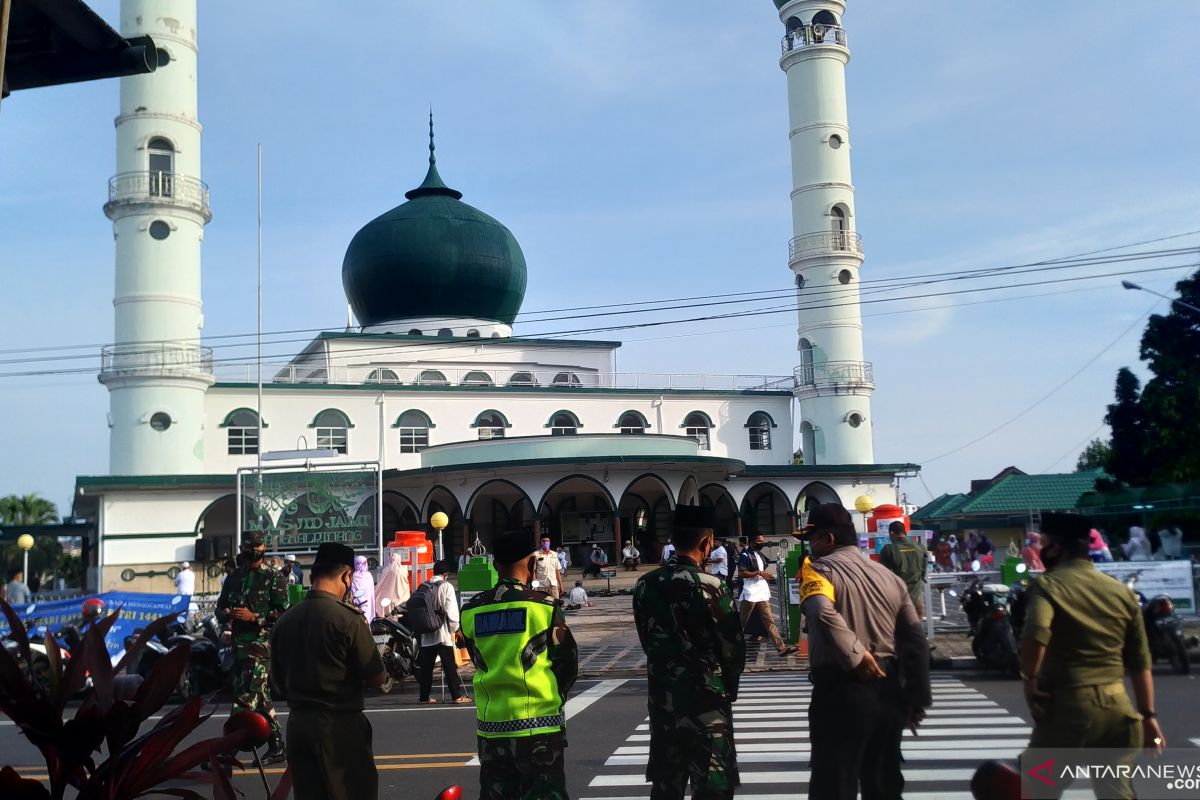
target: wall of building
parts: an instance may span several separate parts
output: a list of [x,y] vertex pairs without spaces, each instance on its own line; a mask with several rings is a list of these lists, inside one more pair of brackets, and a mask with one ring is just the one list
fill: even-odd
[[[343,460],[375,460],[379,458],[381,412],[384,424],[385,468],[410,469],[421,466],[419,454],[400,454],[400,434],[394,426],[401,414],[414,408],[427,414],[434,426],[430,431],[430,446],[480,438],[472,424],[485,409],[502,412],[511,427],[504,432],[507,437],[550,435],[549,423],[555,412],[570,410],[581,422],[580,433],[617,433],[616,425],[622,413],[632,410],[641,413],[649,424],[647,434],[685,435],[684,421],[691,412],[700,411],[712,418],[711,447],[704,455],[737,458],[755,466],[791,464],[792,450],[791,397],[784,394],[709,394],[600,393],[583,390],[472,389],[439,389],[432,387],[374,387],[266,386],[263,403],[263,451],[296,449],[299,436],[304,436],[309,448],[317,445],[315,428],[309,427],[319,412],[334,407],[345,413],[354,427],[348,430],[348,451]],[[231,475],[238,467],[253,466],[254,455],[228,455],[228,430],[221,424],[234,409],[256,407],[255,388],[217,386],[208,391],[205,433],[205,472]],[[775,421],[769,450],[752,450],[746,424],[752,413],[764,411]]]

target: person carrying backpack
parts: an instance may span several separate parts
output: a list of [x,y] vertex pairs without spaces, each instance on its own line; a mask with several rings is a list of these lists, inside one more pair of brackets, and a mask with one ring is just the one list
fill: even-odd
[[436,704],[437,700],[431,697],[434,663],[440,659],[445,681],[455,704],[469,704],[471,701],[458,674],[454,650],[454,635],[460,628],[460,615],[455,591],[447,580],[450,571],[448,561],[440,560],[433,565],[433,575],[413,592],[407,603],[407,620],[412,631],[421,636],[421,647],[417,662],[418,672],[419,704]]

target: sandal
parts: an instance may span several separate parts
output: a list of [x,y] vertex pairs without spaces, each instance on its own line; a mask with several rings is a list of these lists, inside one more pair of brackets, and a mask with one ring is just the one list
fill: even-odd
[[790,645],[777,652],[780,657],[785,657],[794,653],[798,653],[798,649],[795,645]]
[[468,696],[465,695],[457,698],[453,701],[456,704],[464,705],[465,704],[472,704],[472,699]]
[[437,699],[432,697],[424,700],[418,700],[417,703],[420,704],[433,705],[438,703]]

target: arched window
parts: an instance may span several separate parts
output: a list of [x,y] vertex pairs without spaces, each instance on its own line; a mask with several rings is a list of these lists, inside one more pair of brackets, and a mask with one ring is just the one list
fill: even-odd
[[478,415],[472,426],[476,428],[479,440],[487,439],[504,438],[506,429],[510,426],[504,415],[494,410],[487,410]]
[[448,328],[442,328],[438,330],[437,336],[439,337],[448,338],[453,337],[453,331]]
[[620,434],[629,435],[644,435],[649,424],[643,415],[636,411],[631,410],[622,414],[617,423]]
[[827,10],[823,10],[816,13],[812,19],[812,24],[815,25],[819,24],[827,26],[837,26],[838,22],[836,16],[831,12]]
[[422,336],[423,334],[422,330],[413,328],[408,331],[408,335],[413,336]]
[[[227,416],[222,424],[227,430],[228,455],[256,455],[259,451],[258,415],[251,409],[236,409]],[[264,422],[263,427],[267,427]]]
[[555,375],[552,381],[552,385],[558,387],[565,387],[569,386],[574,387],[581,386],[581,382],[579,376],[572,372],[560,372]]
[[520,371],[512,374],[506,383],[510,386],[537,386],[538,382],[532,372],[524,371]]
[[448,386],[449,382],[441,371],[435,370],[425,370],[420,373],[417,382],[418,385],[425,386]]
[[698,442],[702,451],[707,451],[711,449],[711,441],[710,432],[713,425],[707,414],[697,411],[689,414],[684,421],[685,434]]
[[547,425],[553,436],[576,435],[581,425],[576,415],[572,412],[565,410],[561,410],[552,415]]
[[480,338],[480,331],[477,329],[469,329],[465,335],[469,338]]
[[805,283],[805,279],[803,275],[797,274],[795,277],[795,286],[798,291],[803,289]]
[[801,423],[800,429],[801,435],[801,447],[805,465],[813,465],[817,464],[815,441],[815,430],[813,426],[810,422],[805,421]]
[[801,360],[800,367],[799,381],[802,386],[812,386],[815,382],[814,355],[814,348],[812,342],[805,338],[801,338],[799,342],[799,348]]
[[149,192],[152,196],[173,197],[173,182],[175,151],[174,147],[170,141],[161,137],[154,137],[147,143],[149,182]]
[[381,384],[398,385],[400,381],[395,371],[387,368],[379,368],[372,371],[368,376],[365,383],[370,384]]
[[847,235],[847,210],[843,205],[839,204],[833,206],[831,210],[831,227],[834,237],[834,248],[840,250],[849,250]]
[[400,444],[400,453],[405,454],[418,453],[429,446],[430,440],[429,430],[434,426],[428,415],[418,409],[412,409],[400,414],[394,427],[398,429]]
[[494,382],[488,373],[481,371],[469,371],[463,378],[459,384],[463,386],[493,386]]
[[309,427],[314,428],[316,433],[316,448],[321,449],[332,449],[341,454],[348,454],[348,429],[353,427],[345,414],[337,409],[327,409],[317,414],[314,418]]
[[760,411],[751,415],[745,425],[748,431],[750,450],[771,450],[771,429],[776,426],[771,417],[765,412]]

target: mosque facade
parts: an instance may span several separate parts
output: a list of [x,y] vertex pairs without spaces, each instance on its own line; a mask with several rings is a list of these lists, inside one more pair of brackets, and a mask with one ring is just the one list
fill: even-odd
[[121,34],[152,36],[172,57],[152,75],[122,78],[116,168],[105,207],[116,237],[115,343],[104,350],[100,381],[110,390],[110,474],[77,478],[74,514],[92,521],[90,588],[165,589],[170,567],[182,559],[200,563],[201,592],[248,529],[263,529],[280,552],[311,553],[323,541],[344,541],[373,556],[397,530],[427,530],[436,511],[448,516],[443,545],[448,558],[508,527],[528,525],[571,549],[598,542],[613,559],[629,539],[652,561],[667,538],[671,511],[680,503],[712,506],[720,536],[784,535],[796,528],[813,503],[897,502],[898,479],[916,466],[873,463],[870,364],[864,360],[857,284],[864,257],[854,215],[844,71],[849,55],[841,0],[774,0],[784,29],[780,64],[787,77],[793,181],[793,233],[786,252],[797,301],[799,358],[775,375],[630,374],[617,371],[618,341],[522,337],[513,331],[529,278],[537,276],[508,227],[464,200],[439,174],[431,121],[427,176],[399,205],[365,224],[348,244],[342,267],[343,286],[358,325],[318,334],[285,364],[230,363],[202,344],[201,256],[204,229],[212,217],[200,167],[195,0],[122,0]]

